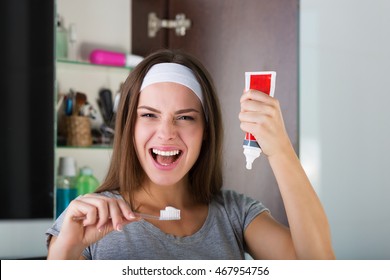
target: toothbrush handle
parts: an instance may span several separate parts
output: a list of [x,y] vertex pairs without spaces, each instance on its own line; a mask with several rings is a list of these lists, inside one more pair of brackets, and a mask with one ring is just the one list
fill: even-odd
[[134,212],[134,214],[138,217],[144,218],[145,219],[149,219],[160,220],[160,217],[158,216],[151,215],[147,214]]
[[[140,217],[145,219],[149,219],[160,220],[160,217],[158,216],[151,215],[142,213],[134,212],[135,216]],[[86,217],[85,216],[82,216],[78,217],[73,217],[74,222],[75,221],[78,221],[86,219]]]

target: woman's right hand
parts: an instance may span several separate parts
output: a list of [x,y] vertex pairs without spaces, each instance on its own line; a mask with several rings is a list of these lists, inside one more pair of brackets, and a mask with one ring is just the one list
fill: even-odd
[[77,198],[70,203],[66,211],[59,235],[50,242],[48,255],[48,259],[78,259],[81,255],[82,251],[91,244],[96,242],[114,230],[121,231],[124,225],[140,219],[134,215],[129,206],[123,199],[118,199],[106,197],[98,194],[88,194]]

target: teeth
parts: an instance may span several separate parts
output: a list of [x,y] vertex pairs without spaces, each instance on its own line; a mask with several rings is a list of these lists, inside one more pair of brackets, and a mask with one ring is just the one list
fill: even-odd
[[157,149],[153,149],[153,153],[161,156],[172,156],[177,155],[181,152],[179,150],[165,151],[161,151]]

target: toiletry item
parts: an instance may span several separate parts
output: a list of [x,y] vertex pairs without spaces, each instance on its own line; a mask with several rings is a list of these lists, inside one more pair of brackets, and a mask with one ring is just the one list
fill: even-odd
[[[167,221],[180,220],[181,218],[179,209],[170,206],[166,206],[164,210],[160,210],[160,215],[158,216],[135,212],[134,213],[135,216],[145,219],[152,219],[156,220]],[[81,216],[83,217],[75,217],[72,219],[76,221],[80,220],[84,220],[86,216]]]
[[65,115],[69,116],[76,115],[75,102],[76,102],[75,98],[76,94],[75,90],[71,88],[65,98]]
[[65,99],[65,115],[67,116],[71,116],[73,113],[73,99],[68,95],[64,97]]
[[72,200],[76,198],[77,194],[77,189],[75,188],[76,172],[76,163],[74,157],[60,157],[59,162],[58,170],[58,174],[56,182],[56,217],[58,217],[66,208]]
[[77,195],[83,195],[85,194],[94,192],[100,184],[97,178],[93,175],[93,171],[90,167],[86,166],[83,166],[85,167],[80,168],[80,173],[76,180],[76,183]]
[[75,102],[74,106],[75,106],[74,110],[73,115],[83,116],[82,111],[81,113],[81,109],[87,102],[87,98],[86,94],[80,92],[76,92],[74,100],[75,100]]
[[115,95],[113,109],[113,113],[116,113],[119,105],[120,97],[122,91],[123,85],[123,83],[121,83],[119,88]]
[[115,96],[113,110],[114,113],[116,113],[119,105],[120,97],[120,93],[117,93]]
[[59,59],[66,59],[68,56],[68,32],[64,25],[63,18],[60,17],[60,15],[57,15],[56,39],[56,58]]
[[98,102],[104,122],[106,125],[110,125],[112,121],[113,111],[113,107],[112,93],[110,89],[101,89],[99,92],[99,98]]
[[165,206],[165,210],[160,210],[160,216],[149,215],[147,214],[135,212],[135,215],[144,219],[148,219],[165,220],[179,220],[181,219],[180,214],[180,210],[170,206],[167,206],[166,208]]
[[121,53],[122,52],[117,52],[99,49],[95,49],[97,50],[93,50],[90,54],[90,62],[94,64],[98,64],[111,66],[128,67],[134,67],[140,62],[143,60],[143,57],[137,55]]
[[[251,89],[260,91],[269,95],[273,97],[274,96],[275,84],[276,72],[272,71],[265,71],[263,72],[245,72],[245,90]],[[246,133],[243,145],[244,150],[243,152],[245,156],[246,160],[246,167],[248,170],[252,169],[252,165],[254,160],[259,157],[261,153],[261,149],[258,143],[253,135],[249,133]]]
[[71,23],[69,26],[68,37],[69,41],[68,58],[75,61],[77,60],[77,52],[76,48],[77,36],[77,32],[76,25],[75,23]]
[[88,102],[87,102],[81,106],[79,114],[80,116],[84,116],[89,118],[93,120],[96,120],[97,118],[97,110]]

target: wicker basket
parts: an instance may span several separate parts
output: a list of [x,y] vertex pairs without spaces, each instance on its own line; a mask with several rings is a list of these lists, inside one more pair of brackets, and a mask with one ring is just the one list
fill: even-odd
[[67,145],[70,146],[91,146],[92,144],[91,127],[90,119],[88,117],[78,116],[68,116],[67,118],[66,116],[67,138]]

